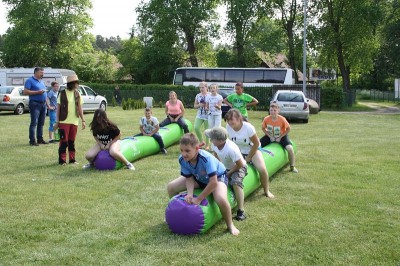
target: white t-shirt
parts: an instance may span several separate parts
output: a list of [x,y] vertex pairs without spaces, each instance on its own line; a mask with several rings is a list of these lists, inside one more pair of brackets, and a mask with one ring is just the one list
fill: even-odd
[[195,98],[195,102],[199,103],[203,103],[204,105],[204,107],[199,107],[197,110],[197,114],[196,118],[199,118],[204,120],[208,120],[208,114],[205,108],[206,107],[205,103],[206,97],[209,95],[203,95],[200,93],[198,94],[197,94]]
[[256,131],[254,127],[254,126],[247,122],[243,121],[243,125],[239,131],[235,131],[228,123],[226,127],[229,137],[239,148],[242,154],[248,155],[250,151],[253,145],[253,144],[249,138],[255,135],[256,135]]
[[221,102],[222,102],[223,98],[222,96],[218,94],[214,96],[210,94],[206,97],[205,101],[209,104],[209,113],[213,115],[217,115],[222,114],[222,110],[220,109],[218,109],[214,106],[216,105]]
[[224,146],[221,150],[217,147],[213,145],[212,146],[213,151],[217,154],[220,161],[224,164],[227,169],[231,169],[235,166],[236,162],[236,161],[241,160],[244,166],[245,164],[246,166],[246,162],[243,157],[238,146],[233,142],[229,139],[227,139],[225,144]]
[[156,127],[159,123],[158,119],[155,117],[151,117],[148,121],[146,117],[142,117],[140,120],[140,124],[146,134],[150,134]]

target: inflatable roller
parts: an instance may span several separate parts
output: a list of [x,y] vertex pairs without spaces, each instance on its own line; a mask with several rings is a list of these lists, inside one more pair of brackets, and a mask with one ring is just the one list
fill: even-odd
[[[145,136],[140,136],[136,137],[129,137],[121,140],[121,152],[130,163],[141,158],[151,155],[159,153],[160,149],[159,145],[153,137]],[[184,133],[180,126],[175,123],[160,128],[159,133],[163,140],[165,147],[168,147],[178,142]],[[122,167],[122,163],[118,161],[111,157],[108,151],[102,149],[98,154],[94,162],[96,169],[101,170],[109,170],[118,169]],[[192,124],[189,120],[185,120],[186,124],[187,124],[190,131],[192,130]]]
[[[171,198],[167,206],[165,213],[166,221],[171,231],[178,234],[201,234],[205,232],[209,229],[222,218],[219,208],[213,199],[212,195],[210,195],[203,200],[200,205],[195,205],[189,204],[184,201],[184,197],[188,193],[182,193]],[[277,143],[272,143],[261,149],[266,166],[270,177],[289,162],[287,151]],[[243,181],[244,189],[244,196],[245,198],[257,189],[261,185],[258,172],[252,165],[248,165],[248,172]],[[236,203],[233,190],[229,186],[227,195],[231,208],[235,207]],[[194,196],[198,195],[203,191],[200,189],[195,189]],[[294,149],[296,153],[296,145],[292,142]]]

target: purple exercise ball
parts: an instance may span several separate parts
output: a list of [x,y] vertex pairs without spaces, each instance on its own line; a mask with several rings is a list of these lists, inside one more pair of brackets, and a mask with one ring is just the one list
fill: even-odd
[[166,221],[171,231],[177,234],[182,234],[189,235],[202,233],[201,232],[204,226],[204,214],[202,208],[198,205],[193,205],[188,203],[184,201],[182,195],[177,195],[170,201],[166,209],[165,214]]
[[109,154],[108,150],[101,150],[97,155],[94,161],[94,166],[95,164],[96,169],[101,170],[114,170],[116,166],[116,160]]

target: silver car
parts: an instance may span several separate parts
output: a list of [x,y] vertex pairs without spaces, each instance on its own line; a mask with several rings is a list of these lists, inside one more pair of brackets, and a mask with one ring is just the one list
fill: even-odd
[[[101,109],[106,110],[107,106],[107,102],[106,98],[98,94],[89,87],[84,85],[79,85],[79,86],[78,90],[83,99],[84,103],[82,107],[83,111],[94,111],[100,108]],[[65,89],[67,85],[61,85],[60,87],[60,91]]]
[[0,89],[0,111],[13,111],[15,114],[20,115],[24,113],[25,111],[29,111],[29,96],[23,94],[24,87],[22,86],[1,86]]
[[303,120],[304,123],[308,123],[309,117],[309,107],[308,100],[302,91],[282,90],[278,90],[274,95],[270,103],[274,102],[278,104],[280,108],[280,115],[281,115],[288,119],[298,119]]

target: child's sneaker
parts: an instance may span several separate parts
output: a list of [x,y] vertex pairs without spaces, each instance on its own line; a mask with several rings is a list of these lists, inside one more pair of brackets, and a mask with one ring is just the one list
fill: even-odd
[[167,154],[167,150],[164,148],[162,150],[161,148],[161,152],[164,154]]
[[246,219],[246,217],[244,213],[244,210],[237,209],[239,210],[237,210],[237,214],[235,218],[235,219],[239,221],[242,221]]
[[294,173],[298,173],[298,171],[296,167],[292,166],[290,166],[290,171]]
[[89,163],[85,165],[81,168],[86,169],[90,169],[94,167],[94,164],[90,163]]
[[135,170],[135,168],[132,163],[129,163],[125,166],[127,166],[127,169],[131,170]]

